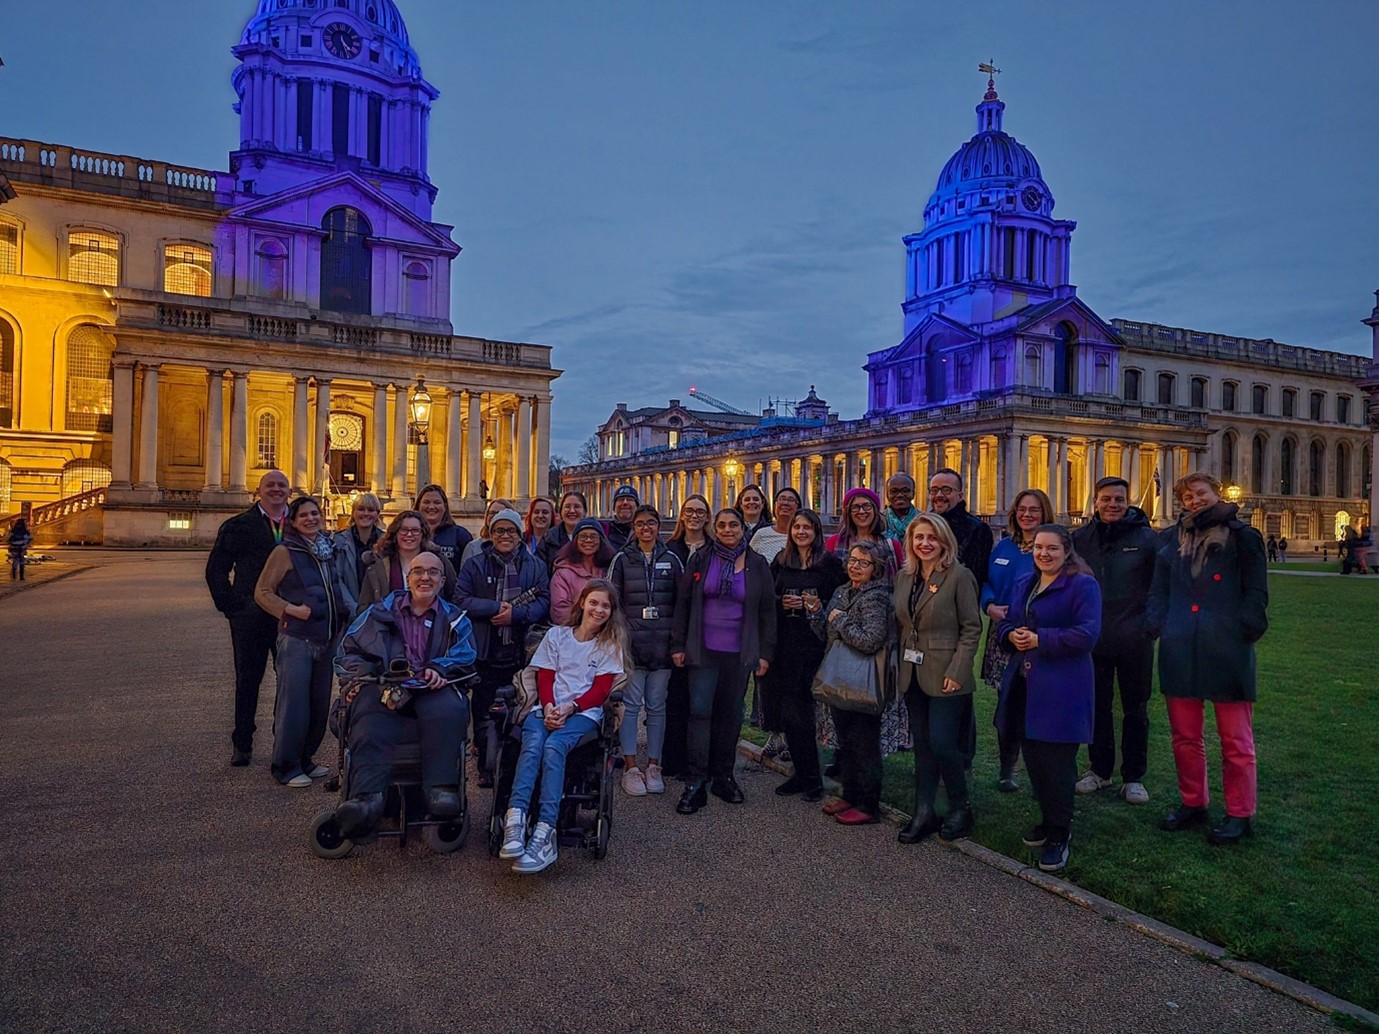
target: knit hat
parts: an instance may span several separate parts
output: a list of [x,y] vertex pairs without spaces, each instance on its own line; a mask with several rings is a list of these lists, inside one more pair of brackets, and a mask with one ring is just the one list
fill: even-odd
[[571,534],[571,540],[576,539],[581,532],[585,530],[595,530],[599,535],[601,541],[606,539],[606,532],[603,524],[599,521],[590,517],[584,517],[575,526]]
[[637,491],[630,485],[623,485],[616,490],[613,496],[614,501],[624,498],[629,498],[638,504],[640,501]]
[[498,522],[505,521],[512,523],[520,534],[524,527],[524,522],[522,517],[514,510],[510,508],[504,508],[492,516],[489,521],[489,529],[491,534],[493,528]]

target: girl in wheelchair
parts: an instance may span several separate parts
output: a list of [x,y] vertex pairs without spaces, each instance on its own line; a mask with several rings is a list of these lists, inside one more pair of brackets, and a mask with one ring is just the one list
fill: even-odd
[[[619,676],[631,669],[628,632],[611,583],[595,578],[583,587],[568,625],[552,627],[535,651],[531,663],[537,674],[538,701],[522,723],[521,746],[503,828],[503,843],[498,857],[515,860],[511,870],[520,873],[537,873],[549,867],[558,857],[556,831],[567,756],[576,746],[594,740],[601,732],[603,706]],[[528,838],[528,821],[539,780],[536,822]]]

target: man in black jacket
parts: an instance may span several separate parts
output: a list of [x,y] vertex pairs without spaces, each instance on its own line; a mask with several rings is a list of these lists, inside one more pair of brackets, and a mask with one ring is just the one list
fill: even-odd
[[966,505],[963,482],[957,471],[944,467],[934,473],[929,482],[929,508],[931,512],[941,515],[949,525],[958,542],[958,561],[977,578],[979,590],[988,578],[989,561],[994,544],[993,532],[987,523],[970,514]]
[[1094,518],[1071,533],[1076,552],[1089,564],[1102,590],[1102,631],[1093,653],[1095,676],[1094,740],[1089,747],[1090,768],[1076,784],[1078,793],[1092,793],[1111,787],[1116,755],[1113,702],[1114,684],[1118,675],[1123,716],[1121,743],[1122,798],[1133,805],[1149,802],[1143,782],[1147,761],[1149,724],[1147,706],[1152,688],[1153,641],[1146,629],[1145,613],[1154,572],[1158,534],[1150,528],[1145,512],[1128,504],[1129,483],[1120,477],[1105,477],[1094,485]]
[[634,538],[632,523],[634,513],[640,505],[638,493],[631,485],[623,485],[615,491],[613,499],[613,520],[606,523],[606,532],[609,543],[617,551],[624,549]]
[[229,621],[235,668],[235,691],[232,766],[241,767],[250,763],[259,691],[270,653],[275,653],[277,621],[254,603],[254,589],[270,552],[282,540],[290,482],[280,470],[269,470],[258,485],[258,501],[246,511],[223,522],[206,563],[205,578],[216,607]]

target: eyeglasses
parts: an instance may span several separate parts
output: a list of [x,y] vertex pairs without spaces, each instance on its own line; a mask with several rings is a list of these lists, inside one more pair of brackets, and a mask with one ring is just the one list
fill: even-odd
[[518,530],[508,525],[496,528],[490,528],[490,535],[493,537],[506,536],[515,536],[519,534]]
[[1042,508],[1037,506],[1033,507],[1017,507],[1016,510],[1017,515],[1027,515],[1042,516]]
[[849,507],[849,511],[853,513],[859,513],[874,512],[875,508],[871,503],[862,503],[860,504],[854,504]]
[[854,557],[849,557],[846,561],[846,566],[869,567],[875,567],[875,562],[869,559]]
[[956,494],[958,490],[951,486],[930,486],[929,491],[929,495],[936,495],[947,496]]
[[659,522],[651,520],[634,521],[633,528],[642,530],[659,528]]
[[430,579],[440,579],[443,575],[443,569],[439,568],[426,568],[412,567],[408,573],[408,577],[422,577]]
[[702,517],[707,518],[709,514],[706,509],[692,508],[686,508],[681,511],[683,517]]
[[411,528],[404,528],[398,528],[397,536],[418,536],[422,535],[421,529]]

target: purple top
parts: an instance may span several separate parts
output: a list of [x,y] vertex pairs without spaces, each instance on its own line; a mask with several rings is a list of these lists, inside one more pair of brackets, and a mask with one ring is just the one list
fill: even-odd
[[737,654],[741,649],[742,622],[744,618],[746,597],[745,570],[734,573],[731,584],[732,588],[731,596],[719,596],[719,589],[723,563],[716,554],[710,560],[704,579],[704,594],[703,633],[704,647],[710,651]]
[[437,617],[436,607],[432,606],[419,616],[414,613],[410,604],[410,593],[402,593],[395,599],[394,608],[405,649],[406,658],[413,673],[420,672],[428,660],[427,654],[432,626]]

